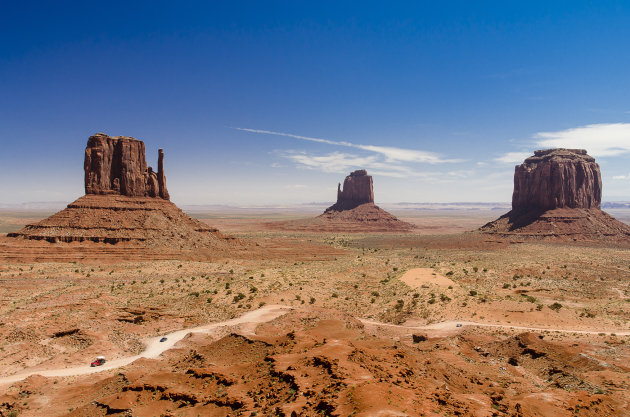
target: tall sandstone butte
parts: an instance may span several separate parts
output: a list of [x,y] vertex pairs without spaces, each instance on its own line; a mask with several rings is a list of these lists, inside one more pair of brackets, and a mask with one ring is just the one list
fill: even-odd
[[481,227],[480,231],[485,233],[512,236],[543,238],[560,238],[576,240],[610,238],[627,240],[630,236],[630,226],[620,222],[600,209],[602,185],[600,169],[594,158],[588,155],[585,150],[557,148],[537,151],[522,164],[515,167],[512,210],[498,219]]
[[370,203],[374,203],[374,197],[372,176],[367,175],[367,170],[356,170],[346,177],[342,189],[340,184],[338,184],[337,200],[336,204],[330,207],[327,211],[330,210],[339,211],[352,209],[362,204]]
[[85,151],[84,167],[85,175],[85,194],[116,194],[133,197],[159,197],[169,201],[170,196],[167,189],[163,163],[164,154],[162,149],[159,150],[158,163],[158,173],[154,172],[152,168],[147,166],[145,155],[145,142],[126,136],[110,137],[102,133],[98,133],[89,138]]
[[602,182],[599,166],[591,156],[584,149],[549,149],[535,151],[534,156],[527,158],[523,164],[516,166],[514,177],[514,188],[512,200],[512,209],[519,211],[534,209],[549,210],[560,208],[580,208],[587,209],[600,207],[601,199]]
[[[235,239],[222,235],[218,230],[190,217],[169,200],[164,171],[164,153],[161,148],[158,153],[158,173],[146,164],[144,142],[126,136],[112,137],[100,133],[89,137],[85,152],[84,169],[86,194],[51,216],[36,223],[27,225],[18,232],[8,233],[8,237],[34,241],[44,241],[52,243],[86,242],[129,245],[132,250],[124,255],[143,253],[153,256],[158,253],[176,253],[195,250],[202,259],[212,251],[225,250],[239,244]],[[76,249],[88,253],[94,249],[93,256],[108,253],[118,257],[117,251],[110,252],[102,246],[98,249],[87,246]]]

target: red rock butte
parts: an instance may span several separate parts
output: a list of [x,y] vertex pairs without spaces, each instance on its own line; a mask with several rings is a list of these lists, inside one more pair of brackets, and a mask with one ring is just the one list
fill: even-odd
[[367,175],[367,170],[356,170],[346,177],[342,189],[340,182],[338,185],[337,198],[337,202],[327,210],[339,211],[352,209],[362,204],[370,203],[374,203],[374,197],[372,176]]
[[373,179],[367,174],[366,170],[358,170],[353,172],[344,179],[343,188],[338,183],[337,199],[336,203],[325,210],[325,212],[316,218],[299,220],[272,222],[267,224],[268,228],[279,230],[289,230],[319,232],[408,232],[416,227],[412,224],[402,221],[374,204]]
[[157,173],[153,171],[152,167],[148,166],[145,157],[145,142],[129,137],[110,137],[102,133],[99,133],[90,137],[85,152],[84,167],[85,175],[85,194],[116,194],[134,197],[159,197],[166,200],[170,198],[166,186],[166,182],[163,164],[164,154],[161,148],[158,152],[158,169]]
[[89,138],[85,152],[84,166],[86,195],[70,204],[63,210],[37,223],[28,225],[19,231],[6,235],[11,238],[45,241],[52,243],[89,242],[115,244],[122,242],[144,248],[168,248],[176,250],[204,248],[216,249],[236,240],[219,234],[218,230],[188,216],[169,200],[163,163],[165,153],[159,149],[157,173],[145,163],[145,142],[129,137],[112,137],[99,133]]
[[522,164],[515,167],[512,210],[498,219],[483,226],[480,230],[485,233],[502,235],[544,238],[569,238],[575,240],[584,240],[606,238],[622,238],[626,239],[630,237],[630,227],[614,218],[600,209],[601,202],[602,184],[600,169],[594,158],[588,155],[586,150],[557,148],[535,151],[534,156],[527,158]]

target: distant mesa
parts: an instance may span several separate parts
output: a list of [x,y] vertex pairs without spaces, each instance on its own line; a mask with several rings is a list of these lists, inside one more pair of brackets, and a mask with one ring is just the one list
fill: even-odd
[[602,184],[600,169],[594,158],[588,155],[586,150],[557,148],[537,151],[522,164],[515,167],[512,210],[498,219],[483,226],[480,230],[485,233],[502,235],[544,238],[565,238],[577,240],[594,239],[605,237],[630,237],[630,227],[618,221],[600,209],[601,202]]
[[391,214],[375,205],[374,200],[373,182],[372,177],[367,174],[366,170],[356,170],[346,177],[343,184],[343,189],[338,183],[337,198],[336,203],[325,210],[323,214],[312,219],[295,220],[267,223],[268,227],[273,229],[322,232],[409,232],[416,227],[409,223],[400,220]]
[[70,204],[63,210],[37,223],[28,225],[17,232],[8,234],[9,237],[50,242],[90,242],[115,244],[124,242],[145,248],[169,248],[174,250],[204,248],[218,248],[233,239],[222,235],[218,230],[188,216],[170,201],[164,171],[164,152],[159,149],[157,173],[146,164],[144,142],[130,137],[110,137],[102,133],[89,137],[85,152],[84,166],[86,195]]
[[362,204],[370,203],[374,203],[374,197],[372,177],[368,175],[366,170],[356,170],[346,177],[342,189],[340,182],[338,185],[337,198],[337,202],[326,210],[326,212],[333,211],[351,210]]

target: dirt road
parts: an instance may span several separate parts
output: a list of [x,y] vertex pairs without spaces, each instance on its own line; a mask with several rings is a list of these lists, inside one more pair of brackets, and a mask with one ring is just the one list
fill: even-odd
[[618,330],[614,331],[604,330],[578,330],[570,329],[548,328],[521,326],[502,324],[496,324],[467,321],[446,321],[424,326],[412,326],[398,325],[374,321],[363,319],[359,319],[363,324],[386,327],[392,327],[413,330],[442,330],[446,331],[458,329],[457,324],[461,324],[461,327],[468,326],[486,327],[521,330],[526,331],[568,333],[576,334],[609,335],[614,334],[620,336],[625,336],[630,335],[630,330]]
[[[129,364],[140,358],[156,358],[164,352],[172,348],[189,333],[206,333],[210,334],[220,328],[224,327],[240,325],[245,325],[247,330],[248,325],[254,325],[270,321],[284,314],[292,307],[277,305],[269,305],[247,313],[237,318],[225,321],[177,331],[164,335],[151,338],[146,340],[146,349],[138,355],[116,359],[106,362],[103,366],[93,367],[86,365],[77,367],[43,370],[38,370],[22,372],[6,377],[0,377],[0,385],[13,383],[25,379],[30,376],[35,375],[41,375],[47,377],[62,377],[84,375],[118,368]],[[159,342],[162,337],[168,338],[165,342]]]
[[[138,355],[113,360],[100,367],[83,366],[67,368],[44,370],[32,370],[5,377],[0,377],[0,385],[15,383],[33,375],[41,375],[47,377],[63,377],[90,374],[118,368],[129,364],[140,358],[156,358],[166,351],[172,348],[189,333],[204,333],[211,334],[218,329],[223,327],[241,325],[240,331],[247,334],[253,334],[257,324],[270,321],[295,308],[289,306],[277,305],[269,305],[247,313],[237,318],[225,321],[177,331],[161,336],[154,337],[146,340],[146,349]],[[408,326],[385,323],[363,319],[359,320],[366,325],[397,328],[411,330],[440,331],[456,331],[468,326],[488,327],[529,331],[543,332],[547,331],[552,332],[580,334],[615,334],[621,336],[630,335],[628,330],[613,331],[558,329],[483,323],[467,321],[447,321],[424,326]],[[166,342],[160,342],[161,337],[167,337]]]

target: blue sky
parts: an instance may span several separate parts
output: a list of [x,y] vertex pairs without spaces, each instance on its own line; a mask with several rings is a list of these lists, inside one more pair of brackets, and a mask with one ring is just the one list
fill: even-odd
[[14,2],[2,6],[0,27],[0,203],[71,200],[83,194],[83,151],[88,137],[95,132],[136,137],[146,142],[149,164],[156,164],[158,147],[165,148],[167,180],[173,201],[182,204],[285,204],[333,201],[337,184],[351,169],[366,168],[374,177],[376,202],[511,201],[513,167],[536,149],[555,146],[584,147],[601,163],[605,200],[630,200],[630,3],[623,1],[557,1],[261,2],[218,1],[180,2],[50,2]]

